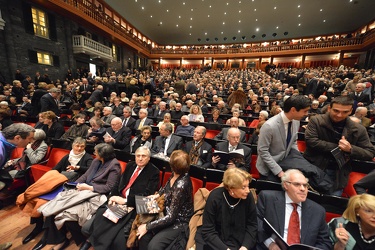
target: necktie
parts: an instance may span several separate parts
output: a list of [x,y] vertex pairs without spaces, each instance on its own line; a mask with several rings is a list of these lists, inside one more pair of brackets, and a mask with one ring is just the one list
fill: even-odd
[[292,134],[291,130],[292,126],[292,122],[291,120],[288,124],[288,131],[286,141],[286,145],[288,146],[290,142]]
[[127,198],[126,197],[126,192],[132,185],[138,176],[139,175],[139,171],[141,170],[138,166],[136,170],[130,179],[129,182],[125,188],[122,192],[123,197]]
[[139,130],[143,127],[144,121],[145,120],[141,120],[139,125],[138,130]]
[[229,146],[229,152],[231,152],[235,150],[235,147],[233,146]]
[[160,152],[164,154],[166,142],[166,138],[164,137],[163,136],[162,145],[160,149]]
[[128,121],[128,118],[125,118],[123,122],[123,126],[126,126]]
[[291,214],[288,227],[288,231],[287,242],[289,245],[293,244],[300,243],[300,229],[299,216],[297,210],[297,206],[299,206],[295,203],[291,203],[292,207],[293,205],[293,210]]

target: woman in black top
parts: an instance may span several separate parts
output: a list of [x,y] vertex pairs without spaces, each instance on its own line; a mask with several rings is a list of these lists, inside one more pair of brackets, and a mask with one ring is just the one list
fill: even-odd
[[196,236],[196,250],[211,249],[237,249],[242,250],[253,249],[256,243],[257,237],[257,217],[254,199],[249,189],[249,183],[251,180],[251,175],[243,170],[236,168],[231,168],[225,171],[223,179],[224,187],[219,187],[211,191],[206,203],[203,215],[203,223]]
[[151,138],[152,128],[149,126],[143,126],[141,129],[141,134],[133,138],[130,143],[130,153],[135,153],[135,152],[139,147],[144,146],[148,147],[150,150],[152,146],[152,136]]
[[43,130],[45,131],[47,138],[60,139],[60,138],[65,132],[63,125],[57,121],[57,117],[54,112],[50,111],[46,111],[42,113],[43,121],[44,125]]
[[139,249],[143,249],[154,250],[158,249],[163,250],[167,249],[169,246],[179,244],[184,248],[187,240],[185,236],[188,230],[188,224],[193,213],[193,196],[192,183],[188,174],[190,166],[190,159],[188,154],[181,150],[176,150],[171,154],[170,161],[170,165],[172,170],[172,174],[164,187],[162,187],[157,195],[165,195],[164,207],[165,206],[164,212],[165,216],[149,223],[140,225],[138,229]]

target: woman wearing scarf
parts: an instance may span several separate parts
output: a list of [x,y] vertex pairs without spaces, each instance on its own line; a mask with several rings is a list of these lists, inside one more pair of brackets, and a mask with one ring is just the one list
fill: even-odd
[[86,140],[78,136],[72,143],[72,149],[69,154],[63,157],[59,162],[52,170],[56,170],[66,176],[69,180],[69,182],[73,182],[86,172],[86,171],[90,166],[93,160],[92,156],[85,151],[86,144]]

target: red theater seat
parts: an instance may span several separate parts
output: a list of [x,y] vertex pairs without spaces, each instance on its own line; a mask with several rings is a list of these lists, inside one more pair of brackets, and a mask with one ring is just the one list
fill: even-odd
[[216,130],[208,130],[207,129],[205,138],[213,139],[216,135],[220,133],[220,131]]
[[197,178],[191,177],[190,178],[192,182],[193,190],[193,196],[198,190],[198,189],[203,187],[203,181]]
[[257,179],[259,179],[260,176],[258,171],[256,167],[257,155],[252,155],[251,168],[250,174],[252,175],[252,178]]
[[353,185],[361,179],[366,176],[366,174],[357,172],[351,172],[349,176],[348,183],[346,187],[344,188],[343,195],[344,197],[345,195],[348,197],[354,196],[357,195],[357,194],[353,186]]
[[306,143],[305,141],[297,140],[297,145],[298,149],[301,153],[305,152],[306,148]]
[[49,158],[46,164],[47,165],[38,164],[32,165],[31,168],[31,173],[33,177],[34,181],[36,181],[40,179],[44,174],[45,173],[50,170],[57,165],[57,164],[65,155],[69,154],[70,150],[58,148],[53,148],[51,151]]

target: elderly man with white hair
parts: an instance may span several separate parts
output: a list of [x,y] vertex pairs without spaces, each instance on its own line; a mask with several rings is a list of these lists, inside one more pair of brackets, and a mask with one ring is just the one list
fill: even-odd
[[360,120],[360,122],[359,123],[363,125],[363,126],[367,128],[372,124],[371,119],[367,118],[368,109],[365,107],[357,107],[357,108],[354,115],[352,115]]

